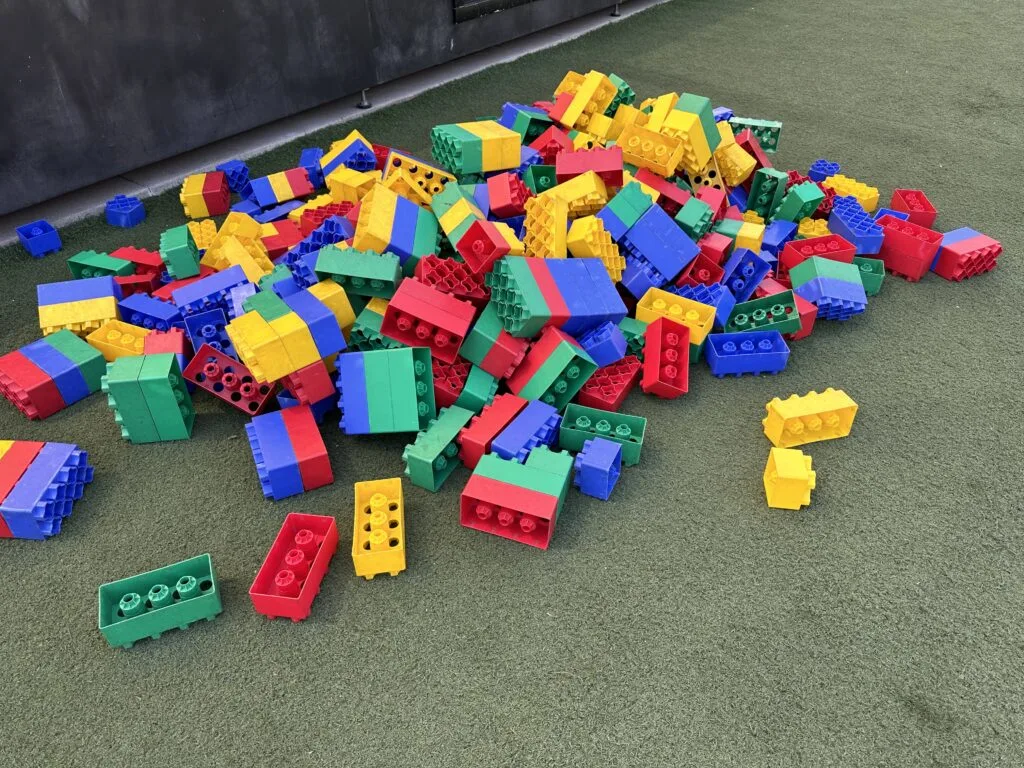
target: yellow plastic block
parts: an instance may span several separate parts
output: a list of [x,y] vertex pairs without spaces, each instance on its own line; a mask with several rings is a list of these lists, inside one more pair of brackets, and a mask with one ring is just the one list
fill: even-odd
[[287,351],[280,338],[267,321],[258,312],[248,312],[230,321],[226,329],[239,358],[249,369],[258,383],[274,382],[298,369],[293,367]]
[[674,108],[679,98],[679,94],[674,92],[670,92],[654,98],[651,110],[648,114],[648,121],[646,127],[652,130],[661,132],[663,126],[666,118]]
[[867,212],[873,212],[879,203],[879,190],[842,174],[836,174],[825,179],[823,184],[833,189],[838,196],[854,196]]
[[207,218],[210,214],[203,195],[203,189],[207,175],[202,173],[187,176],[183,181],[179,195],[179,199],[183,207],[185,217],[193,219]]
[[[257,283],[261,277],[272,271],[273,265],[264,250],[261,255],[256,248],[251,249],[258,255],[254,256],[237,236],[229,236],[221,241],[217,248],[218,255],[225,265],[222,269],[237,265],[242,269],[246,277],[250,282]],[[253,245],[259,241],[248,241]]]
[[748,210],[743,213],[742,218],[743,222],[749,222],[759,224],[763,224],[765,220],[760,214],[753,210]]
[[737,234],[735,242],[735,247],[740,248],[745,248],[753,251],[758,254],[761,249],[765,228],[763,223],[744,221]]
[[468,218],[482,219],[485,218],[479,208],[464,198],[461,198],[444,213],[438,219],[439,225],[446,236],[450,237],[455,230]]
[[727,121],[721,121],[716,123],[720,136],[720,143],[713,154],[726,183],[730,186],[737,186],[743,183],[754,171],[756,167],[756,159],[749,153],[735,142],[735,137],[732,129]]
[[282,172],[269,174],[266,178],[272,189],[277,200],[282,202],[296,198],[296,196],[286,175]]
[[519,133],[503,126],[492,120],[482,120],[455,124],[460,128],[481,139],[481,165],[484,172],[514,168],[518,167],[520,163],[520,155],[521,137]]
[[573,98],[565,112],[558,121],[563,127],[570,128],[574,127],[582,115],[602,114],[608,107],[616,95],[617,90],[608,77],[602,73],[592,70],[585,75],[574,93]]
[[815,219],[808,217],[800,220],[797,233],[800,238],[811,238],[825,236],[831,233],[826,219]]
[[677,139],[682,147],[679,166],[688,173],[697,173],[711,161],[712,155],[708,142],[698,115],[688,112],[673,109],[666,117],[661,128],[661,134]]
[[352,245],[359,250],[371,250],[381,253],[385,251],[390,241],[398,195],[377,182],[363,199],[360,207]]
[[38,307],[39,324],[43,336],[48,335],[63,329],[69,330],[83,337],[99,328],[106,322],[119,319],[117,299],[113,297],[98,298]]
[[580,73],[570,70],[566,74],[554,90],[554,98],[565,92],[576,94],[584,80],[584,75]]
[[[236,238],[245,245],[245,241],[259,241],[262,235],[262,226],[249,215],[238,212],[230,212],[225,219],[213,240],[209,245],[200,262],[203,265],[219,271],[227,268],[231,264],[220,254],[220,246],[229,238]],[[267,250],[259,242],[265,256]]]
[[0,440],[0,460],[7,453],[14,444],[15,441],[11,440]]
[[571,217],[585,216],[596,213],[606,205],[609,197],[605,183],[594,171],[587,171],[551,188],[537,197],[557,197],[565,201],[568,206],[568,212]]
[[389,300],[379,297],[375,297],[366,303],[366,308],[375,313],[383,316],[386,311],[389,304]]
[[355,498],[352,555],[356,575],[369,580],[380,574],[387,573],[394,576],[406,569],[403,492],[400,477],[382,480],[357,482],[353,485]]
[[559,197],[545,194],[527,199],[525,206],[525,235],[523,239],[526,255],[541,258],[566,258],[566,232],[568,224],[568,204]]
[[690,330],[690,343],[695,346],[701,344],[711,330],[715,317],[715,308],[689,299],[672,294],[657,288],[650,288],[638,302],[635,315],[636,319],[649,323],[661,317],[666,317],[686,325]]
[[269,321],[270,328],[276,333],[284,347],[292,364],[292,372],[300,369],[319,361],[321,357],[307,325],[294,311]]
[[784,401],[777,397],[766,405],[767,415],[762,422],[765,434],[776,447],[788,448],[825,440],[846,437],[850,432],[858,406],[844,391],[828,388],[820,393],[812,391],[803,396],[792,395]]
[[695,193],[698,186],[710,187],[723,190],[721,174],[718,168],[715,158],[712,156],[707,166],[703,168],[698,172],[694,174],[687,173]]
[[600,141],[593,135],[584,131],[578,131],[572,138],[574,151],[587,150],[599,145]]
[[803,454],[801,450],[771,447],[763,478],[768,507],[796,510],[811,503],[811,491],[816,487],[816,474],[812,469],[812,458]]
[[192,236],[198,250],[204,250],[208,249],[216,237],[218,230],[215,220],[211,219],[205,219],[201,220],[188,222],[187,226]]
[[627,125],[637,125],[644,126],[647,121],[647,115],[631,105],[621,104],[617,108],[613,116],[611,126],[607,136],[608,140],[618,140],[622,132]]
[[302,215],[305,211],[325,206],[335,201],[330,194],[322,194],[308,200],[302,205],[288,213],[288,219],[296,223],[300,221]]
[[331,143],[328,149],[320,159],[320,167],[323,169],[328,167],[333,161],[356,141],[361,141],[367,146],[371,146],[371,142],[364,137],[358,130],[353,130],[342,139],[338,140]]
[[360,202],[381,179],[381,175],[379,171],[360,172],[343,165],[337,168],[330,174],[325,179],[331,197],[334,202]]
[[512,228],[503,222],[497,221],[493,222],[494,226],[510,248],[508,255],[513,256],[525,256],[525,245],[516,235]]
[[679,140],[636,125],[627,125],[623,130],[616,144],[622,147],[624,161],[640,168],[647,168],[666,178],[674,174],[682,156],[683,148]]
[[383,185],[397,194],[410,200],[420,206],[429,209],[432,196],[419,186],[409,173],[403,169],[398,169],[383,179]]
[[86,341],[101,353],[107,362],[111,362],[121,357],[142,355],[144,350],[144,341],[150,330],[118,320],[109,320],[86,337]]
[[588,133],[596,137],[603,144],[609,137],[613,124],[612,118],[603,114],[594,114],[590,116],[585,128]]
[[319,300],[331,311],[347,339],[350,330],[356,319],[356,315],[344,289],[333,280],[325,279],[315,284],[308,289],[309,293]]
[[567,247],[572,257],[587,258],[585,257],[597,258],[601,260],[613,282],[620,282],[625,262],[611,236],[605,229],[602,220],[594,216],[586,216],[574,221],[567,235]]
[[640,188],[647,196],[651,198],[652,202],[657,202],[660,196],[660,192],[636,179],[629,170],[624,168],[623,171],[623,187],[632,182],[638,184]]
[[420,160],[396,151],[392,151],[389,156],[388,163],[383,172],[383,179],[387,180],[393,173],[400,170],[405,172],[416,186],[431,200],[434,194],[440,193],[447,182],[456,181],[456,177],[439,167],[427,164]]

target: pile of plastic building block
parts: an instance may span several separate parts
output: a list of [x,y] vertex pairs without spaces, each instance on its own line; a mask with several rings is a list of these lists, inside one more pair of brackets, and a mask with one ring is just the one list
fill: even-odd
[[[40,340],[0,358],[0,391],[30,418],[45,418],[103,388],[113,412],[110,434],[138,443],[189,439],[197,420],[193,397],[245,414],[255,489],[276,500],[334,483],[322,429],[351,435],[408,434],[402,459],[406,481],[430,492],[458,483],[462,526],[547,549],[570,490],[609,500],[626,467],[639,463],[648,420],[619,410],[632,389],[667,400],[688,394],[692,366],[706,365],[715,377],[782,373],[797,342],[811,334],[816,321],[849,321],[866,312],[888,273],[916,282],[931,273],[956,282],[995,268],[1002,246],[970,228],[935,229],[936,210],[922,190],[894,189],[887,208],[879,208],[880,192],[831,159],[817,159],[805,171],[774,166],[782,125],[772,120],[743,118],[697,94],[671,92],[640,101],[622,77],[569,71],[546,101],[502,104],[496,117],[433,126],[430,160],[372,142],[354,129],[328,146],[303,149],[294,166],[256,179],[239,159],[184,179],[180,194],[184,220],[161,234],[157,251],[127,245],[108,254],[85,250],[68,258],[69,281],[38,286]],[[221,605],[208,555],[101,588],[101,630],[115,646],[217,614]],[[769,505],[792,508],[808,503],[815,476],[795,445],[848,433],[856,407],[842,392],[827,391],[769,404],[764,430],[775,445],[764,478]],[[307,615],[339,536],[333,518],[290,514],[250,592],[257,611],[298,620]],[[395,478],[356,484],[352,551],[355,572],[368,578],[406,568],[402,482]],[[33,257],[61,248],[58,234],[43,221],[18,230]],[[112,226],[132,227],[146,214],[139,200],[117,197],[106,208]]]

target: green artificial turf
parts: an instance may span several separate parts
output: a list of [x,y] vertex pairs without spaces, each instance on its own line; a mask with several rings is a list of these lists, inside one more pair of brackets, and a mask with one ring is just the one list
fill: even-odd
[[[888,194],[898,186],[924,189],[939,210],[938,228],[970,226],[1001,239],[1007,250],[996,272],[956,285],[930,275],[917,285],[890,276],[865,314],[847,323],[820,323],[778,377],[715,380],[698,365],[686,397],[670,403],[632,394],[624,409],[649,418],[642,463],[627,469],[607,504],[571,493],[547,553],[459,527],[457,503],[468,473],[459,468],[436,496],[405,484],[408,570],[396,578],[355,579],[349,555],[353,481],[399,475],[403,437],[346,437],[330,424],[324,430],[336,479],[333,486],[279,503],[263,501],[239,414],[200,393],[193,440],[133,447],[122,442],[102,394],[37,424],[0,402],[0,437],[78,442],[90,453],[97,475],[59,537],[48,542],[0,541],[0,692],[0,764],[26,766],[256,765],[419,766],[1017,766],[1024,763],[1021,536],[1024,447],[1020,377],[1021,226],[1012,168],[1020,156],[1019,4],[946,0],[833,4],[811,1],[676,1],[577,40],[443,87],[354,123],[370,139],[427,155],[429,126],[495,113],[503,102],[547,98],[567,69],[615,71],[643,96],[674,90],[700,93],[745,115],[784,121],[778,166],[802,168],[823,155]],[[220,578],[225,613],[214,621],[121,651],[108,648],[96,628],[97,585],[208,552]],[[761,478],[769,447],[759,425],[768,399],[830,386],[844,388],[861,406],[850,438],[807,447],[819,477],[811,508],[800,513],[767,510]],[[175,193],[147,200],[148,220],[127,232],[93,219],[62,230],[64,252],[35,262],[15,248],[0,249],[0,351],[11,350],[37,337],[34,283],[68,278],[65,259],[81,250],[108,251],[124,243],[154,249],[160,231],[183,220]],[[337,515],[342,543],[308,621],[296,625],[255,615],[246,593],[286,511]],[[349,126],[319,132],[250,161],[254,175],[294,166],[300,149],[344,136]]]

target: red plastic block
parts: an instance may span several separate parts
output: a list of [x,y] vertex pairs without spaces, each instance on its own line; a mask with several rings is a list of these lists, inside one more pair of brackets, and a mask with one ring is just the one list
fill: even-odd
[[498,218],[508,218],[525,214],[524,206],[527,199],[532,196],[532,192],[515,173],[508,172],[495,175],[487,179],[488,201],[491,213]]
[[198,275],[170,282],[153,291],[152,296],[169,302],[173,302],[173,291],[186,286],[214,273],[216,270],[206,265],[200,265],[200,272]]
[[903,277],[912,282],[920,280],[929,270],[941,244],[942,234],[890,215],[884,215],[875,222],[884,229],[883,243],[878,255],[890,272]]
[[692,197],[691,193],[681,188],[647,168],[640,168],[634,176],[637,181],[655,190],[659,194],[656,204],[672,217],[676,215],[684,204]]
[[384,145],[371,144],[372,149],[375,156],[376,162],[375,170],[382,171],[387,167],[387,161],[389,156],[392,151],[392,148]]
[[512,393],[517,394],[524,389],[533,377],[550,358],[558,346],[565,342],[582,351],[582,347],[572,336],[553,326],[546,326],[530,348],[523,360],[508,378],[506,384]]
[[726,192],[722,189],[709,186],[702,186],[697,193],[697,198],[708,205],[711,209],[713,214],[713,219],[717,221],[723,218],[729,206]]
[[530,105],[542,110],[550,115],[550,111],[554,106],[553,102],[549,101],[535,101]]
[[319,360],[287,376],[282,379],[282,386],[286,389],[303,405],[312,405],[336,394],[335,386],[323,361]]
[[217,350],[207,344],[203,344],[189,363],[183,373],[184,378],[223,401],[250,415],[256,415],[264,410],[273,393],[274,385],[257,383],[248,368],[241,363]]
[[261,242],[267,250],[269,258],[273,259],[281,256],[301,241],[305,235],[293,221],[286,219],[282,219],[273,223],[277,232],[261,237]]
[[923,191],[910,189],[894,189],[889,208],[899,212],[909,213],[909,221],[922,227],[931,228],[937,216],[937,212],[933,205]]
[[809,258],[816,256],[851,264],[856,253],[856,247],[840,235],[834,234],[790,241],[785,244],[778,258],[778,274],[787,275],[791,269]]
[[[797,340],[808,337],[812,332],[817,315],[817,307],[809,301],[798,295],[794,294],[794,298],[797,308],[801,326],[799,331],[783,335],[788,340]],[[755,290],[754,297],[759,298],[784,292],[791,289],[787,281],[766,276]]]
[[481,276],[491,271],[494,264],[498,259],[510,252],[509,244],[491,221],[483,220],[475,220],[455,245],[456,250],[473,273]]
[[507,331],[501,329],[493,345],[479,365],[486,372],[499,379],[505,379],[512,375],[523,360],[529,347],[528,339],[512,337]]
[[637,383],[641,374],[642,363],[636,356],[630,355],[619,361],[598,369],[583,386],[577,396],[577,402],[585,406],[610,411],[618,411],[626,397]]
[[335,517],[292,512],[287,515],[281,528],[249,591],[255,611],[272,618],[283,617],[300,622],[309,616],[313,600],[319,592],[323,578],[337,549],[338,537]]
[[222,171],[215,171],[206,173],[204,181],[202,194],[209,216],[217,216],[228,213],[230,206],[230,194],[226,174]]
[[557,512],[558,498],[511,484],[474,474],[470,479],[462,493],[460,503],[460,522],[465,527],[493,534],[543,549],[547,549],[551,539]]
[[336,216],[345,216],[355,207],[355,203],[349,201],[333,202],[320,207],[305,210],[301,215],[299,225],[302,237],[306,237],[321,225],[326,219]]
[[722,219],[731,219],[740,221],[744,221],[743,216],[743,212],[735,205],[731,205],[726,210],[722,216]]
[[461,429],[457,440],[459,447],[459,456],[465,466],[473,470],[482,456],[489,452],[492,441],[518,414],[527,404],[527,400],[511,394],[503,394],[495,397],[492,403],[484,407],[481,413],[470,420],[469,424]]
[[529,146],[540,153],[543,164],[554,165],[559,154],[573,152],[573,145],[572,141],[565,132],[556,126],[551,126],[533,141]]
[[718,263],[701,251],[697,256],[684,270],[675,284],[679,286],[704,284],[709,285],[720,281],[724,275],[724,270]]
[[156,273],[143,273],[124,276],[115,276],[114,280],[120,287],[124,298],[140,293],[145,294],[152,294],[160,288],[160,276]]
[[458,299],[472,303],[478,309],[482,309],[490,297],[490,289],[485,286],[482,275],[474,275],[466,264],[452,259],[448,259],[433,255],[422,257],[417,263],[415,269],[415,277],[424,284],[451,295]]
[[305,405],[282,409],[281,415],[296,457],[304,491],[308,491],[331,484],[334,479],[327,450],[310,407]]
[[[594,149],[559,153],[555,159],[556,182],[559,184],[589,171],[594,171],[608,187],[619,188],[623,186],[623,158],[621,146],[614,146],[606,149],[598,147]],[[491,209],[495,208],[491,197]]]
[[711,232],[702,237],[698,242],[702,254],[715,263],[721,266],[726,261],[733,245],[732,239],[723,234],[715,232]]
[[980,234],[961,241],[940,247],[938,258],[932,271],[948,280],[959,281],[992,270],[996,265],[998,257],[1002,254],[1003,248],[1000,242],[986,235]]
[[472,304],[457,299],[450,295],[410,278],[402,281],[389,303],[382,320],[381,327],[382,334],[409,346],[428,346],[433,356],[445,362],[455,362],[459,349],[474,320],[475,310]]
[[0,516],[0,538],[13,538],[13,535],[2,516]]
[[123,246],[110,253],[110,257],[126,260],[135,264],[135,274],[141,274],[151,273],[159,275],[165,268],[159,253],[129,246]]
[[661,317],[648,325],[644,334],[645,339],[641,386],[643,392],[667,399],[674,399],[688,392],[689,349],[690,341],[689,327],[665,317]]
[[568,92],[564,92],[556,95],[553,102],[548,110],[549,117],[554,120],[559,122],[574,99],[574,94]]
[[31,421],[44,419],[65,408],[65,403],[56,384],[52,378],[16,349],[0,358],[0,395],[8,400]]
[[432,365],[435,399],[436,406],[439,408],[452,406],[460,396],[465,385],[470,371],[470,365],[461,360],[451,363],[446,363],[436,359],[432,359]]
[[2,503],[10,493],[39,453],[45,443],[33,441],[16,441],[0,460],[0,503]]
[[356,228],[360,209],[361,205],[357,203],[348,213],[345,217],[347,219],[354,229]]
[[754,157],[756,163],[754,169],[742,185],[749,191],[753,177],[757,170],[761,168],[770,168],[774,166],[766,154],[761,147],[760,143],[749,128],[743,130],[735,136],[736,143]]
[[191,354],[191,345],[183,330],[174,326],[165,332],[152,331],[144,338],[143,355],[167,353],[181,354],[187,357]]

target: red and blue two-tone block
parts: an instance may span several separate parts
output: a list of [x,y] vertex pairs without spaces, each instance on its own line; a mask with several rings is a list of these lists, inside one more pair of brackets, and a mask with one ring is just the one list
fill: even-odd
[[279,500],[333,483],[333,475],[325,447],[312,412],[308,406],[299,406],[255,417],[245,428],[256,465],[262,491],[266,497]]

